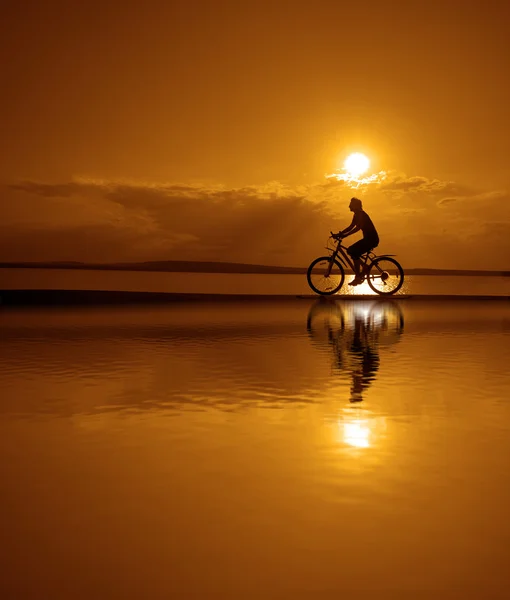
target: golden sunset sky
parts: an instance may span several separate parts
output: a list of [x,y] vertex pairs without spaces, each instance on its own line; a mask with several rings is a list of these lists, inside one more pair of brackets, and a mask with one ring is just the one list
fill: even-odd
[[[291,1],[115,1],[31,0],[3,3],[0,38],[2,57],[0,196],[0,260],[78,260],[103,262],[129,260],[216,260],[302,266],[321,253],[330,228],[336,231],[350,223],[349,198],[358,195],[377,226],[381,240],[378,252],[397,253],[404,267],[510,268],[510,7],[502,1],[391,2]],[[341,173],[343,161],[352,152],[362,152],[372,161],[368,175],[378,174],[370,183],[357,185],[329,175]]]

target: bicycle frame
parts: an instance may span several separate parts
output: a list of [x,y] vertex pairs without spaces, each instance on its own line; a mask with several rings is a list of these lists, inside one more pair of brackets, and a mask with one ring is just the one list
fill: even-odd
[[[354,265],[351,259],[347,253],[347,248],[341,244],[341,240],[337,240],[337,246],[333,251],[331,255],[331,261],[329,266],[327,270],[327,275],[329,278],[334,260],[339,259],[341,263],[348,267],[355,273]],[[363,254],[360,259],[362,262],[362,273],[365,274],[367,270],[368,261],[372,262],[376,255],[372,250],[368,252]],[[332,249],[326,248],[330,251]]]

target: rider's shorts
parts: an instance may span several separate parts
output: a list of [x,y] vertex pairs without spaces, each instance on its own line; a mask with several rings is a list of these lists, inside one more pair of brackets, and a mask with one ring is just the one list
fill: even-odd
[[364,253],[368,252],[379,245],[379,239],[369,239],[363,238],[350,246],[347,251],[350,256],[354,259],[359,259]]

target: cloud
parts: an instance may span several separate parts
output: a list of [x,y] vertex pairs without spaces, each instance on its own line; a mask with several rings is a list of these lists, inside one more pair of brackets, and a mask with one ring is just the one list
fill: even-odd
[[16,191],[26,192],[30,194],[37,195],[47,198],[54,198],[69,197],[76,193],[83,193],[84,189],[84,185],[74,182],[62,184],[49,184],[27,181],[9,185],[7,187]]
[[482,224],[481,227],[480,235],[485,236],[491,236],[496,237],[502,239],[510,239],[510,220],[505,221],[487,221]]
[[479,193],[474,191],[461,195],[442,198],[437,202],[437,206],[443,206],[447,204],[451,204],[457,202],[462,202],[469,201],[478,202],[499,201],[508,197],[508,192],[501,190],[492,191]]
[[[281,262],[280,257],[292,258],[291,247],[312,248],[318,237],[325,237],[331,219],[324,203],[305,196],[303,192],[275,182],[259,187],[227,188],[223,186],[171,184],[129,184],[124,182],[83,180],[54,185],[35,182],[25,182],[8,186],[3,190],[14,194],[15,211],[4,210],[3,218],[4,228],[0,250],[3,260],[70,260],[160,260],[171,259],[194,260],[222,260],[252,262]],[[37,244],[41,245],[41,251],[36,250]]]
[[437,203],[439,206],[451,203],[459,201],[458,200],[458,198],[452,197],[445,197],[447,198],[440,199]]
[[405,196],[426,196],[432,199],[440,195],[444,196],[447,200],[452,197],[459,198],[470,197],[480,194],[480,191],[453,181],[444,181],[437,179],[431,179],[421,176],[408,177],[398,174],[390,173],[384,182],[382,182],[379,189],[384,193],[392,195],[397,198],[401,198]]
[[[269,182],[265,185],[231,188],[221,185],[176,182],[160,184],[83,178],[61,183],[18,182],[0,187],[0,260],[76,260],[97,262],[151,260],[214,260],[302,266],[322,253],[330,230],[336,231],[348,225],[352,216],[347,207],[352,195],[359,196],[376,224],[381,238],[380,252],[397,252],[407,266],[473,267],[474,261],[480,266],[487,260],[469,248],[473,236],[481,235],[480,224],[488,221],[494,214],[502,222],[510,221],[509,203],[504,201],[506,192],[474,189],[452,182],[388,173],[384,180],[353,187],[346,181],[327,179],[314,185],[290,186],[280,182]],[[510,238],[498,233],[494,242],[499,263],[495,268],[509,268]]]
[[383,192],[392,192],[415,193],[419,192],[432,193],[443,191],[447,188],[452,185],[451,182],[446,182],[435,179],[434,181],[421,176],[407,177],[397,175],[396,174],[380,185]]

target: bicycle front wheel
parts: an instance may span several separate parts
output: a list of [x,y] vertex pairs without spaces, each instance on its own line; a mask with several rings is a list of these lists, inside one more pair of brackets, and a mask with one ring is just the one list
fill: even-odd
[[343,284],[345,276],[343,267],[338,261],[334,260],[328,257],[320,257],[314,260],[310,265],[307,272],[307,280],[310,287],[315,293],[322,295],[332,295],[339,291]]
[[393,295],[402,287],[404,280],[404,272],[400,264],[393,258],[383,256],[375,259],[372,263],[367,278],[368,284],[373,291],[380,295]]

